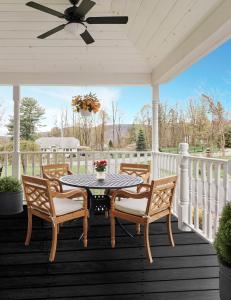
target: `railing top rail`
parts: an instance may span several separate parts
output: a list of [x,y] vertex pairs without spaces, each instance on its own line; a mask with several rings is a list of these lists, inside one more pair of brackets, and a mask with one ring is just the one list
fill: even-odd
[[153,152],[158,155],[169,156],[177,157],[181,155],[180,154],[174,153],[160,152]]
[[[19,153],[26,154],[73,154],[80,153],[78,154],[86,153],[90,153],[88,154],[95,153],[103,153],[101,152],[112,154],[118,154],[116,153],[123,154],[134,154],[141,153],[139,154],[146,153],[151,154],[151,151],[106,151],[108,150],[102,151],[91,151],[87,150],[89,151],[58,151],[54,152],[44,151],[22,151]],[[12,152],[5,152],[7,153],[14,153]],[[4,152],[0,152],[0,154],[4,153]]]
[[192,160],[206,161],[210,162],[223,163],[228,163],[229,161],[230,160],[215,158],[201,157],[193,156],[184,156]]
[[13,151],[0,151],[0,155],[5,154],[13,154]]

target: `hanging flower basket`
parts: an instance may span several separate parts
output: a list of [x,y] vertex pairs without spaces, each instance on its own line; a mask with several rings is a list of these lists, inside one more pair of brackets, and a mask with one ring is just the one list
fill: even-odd
[[95,113],[97,113],[100,109],[100,102],[96,95],[91,93],[90,93],[83,96],[79,95],[72,98],[72,103],[73,111],[80,113],[81,113],[81,115],[85,117],[90,116],[92,112]]

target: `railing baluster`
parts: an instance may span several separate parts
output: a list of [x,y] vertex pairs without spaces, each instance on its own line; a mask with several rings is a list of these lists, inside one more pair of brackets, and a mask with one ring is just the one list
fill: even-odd
[[[188,174],[189,172],[189,224],[192,224],[193,209],[192,196],[192,188],[193,174],[192,170],[193,160],[189,159]],[[194,215],[195,213],[195,207],[194,209]]]
[[119,172],[118,171],[118,153],[114,153],[115,157],[115,173]]
[[24,169],[25,167],[24,174],[27,175],[28,173],[28,154],[26,153],[22,154],[24,155]]
[[56,151],[54,154],[55,162],[56,165],[58,162],[58,155]]
[[74,168],[73,167],[73,153],[70,153],[70,169]]
[[212,209],[211,205],[212,201],[212,191],[213,173],[213,163],[212,161],[208,161],[207,169],[208,175],[208,190],[207,207],[207,236],[210,241],[212,238]]
[[47,153],[47,164],[51,164],[50,157],[51,159],[51,153],[49,153],[51,152]]
[[199,190],[198,183],[199,167],[199,162],[198,160],[194,160],[194,165],[195,179],[195,186],[194,190],[195,194],[195,198],[194,215],[194,225],[196,230],[200,229],[199,228],[199,205],[198,195],[199,197],[198,188]]
[[202,226],[202,230],[205,235],[207,232],[207,202],[206,185],[207,181],[206,170],[206,162],[204,161],[202,161],[202,177],[201,175],[202,181],[202,203],[203,211]]
[[217,233],[217,231],[219,224],[219,210],[220,192],[220,178],[221,168],[221,164],[216,164],[215,175],[215,221],[213,235],[213,239],[216,231]]
[[80,173],[80,169],[81,161],[80,162],[81,158],[81,152],[77,152],[76,158],[77,160],[77,173]]
[[32,157],[32,176],[35,176],[35,154],[32,153],[31,155]]

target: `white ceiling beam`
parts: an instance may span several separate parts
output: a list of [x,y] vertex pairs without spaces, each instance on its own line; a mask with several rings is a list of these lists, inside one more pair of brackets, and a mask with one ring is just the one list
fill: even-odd
[[55,73],[55,77],[53,73],[34,73],[14,72],[10,73],[4,72],[0,72],[0,84],[3,85],[62,85],[66,86],[69,85],[74,86],[78,86],[85,85],[83,86],[106,85],[142,85],[151,84],[151,74],[141,73],[103,73],[70,73],[72,72],[64,73]]
[[180,45],[165,58],[163,62],[158,65],[153,69],[152,76],[152,82],[153,84],[165,82],[171,79],[188,68],[194,63],[230,38],[231,36],[231,0],[224,0],[221,5],[212,12]]

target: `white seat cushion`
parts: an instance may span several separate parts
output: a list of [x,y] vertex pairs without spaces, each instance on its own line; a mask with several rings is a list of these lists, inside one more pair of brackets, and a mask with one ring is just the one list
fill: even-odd
[[137,186],[133,187],[131,187],[123,189],[125,191],[136,193],[137,193]]
[[68,191],[72,190],[77,189],[76,187],[66,185],[62,185],[63,191],[66,192],[64,191]]
[[116,210],[135,215],[141,216],[145,215],[147,205],[147,201],[149,201],[145,198],[139,199],[135,199],[121,198],[120,200],[116,200],[115,202],[115,206]]
[[62,198],[53,198],[54,207],[55,207],[56,216],[58,216],[73,212],[79,210],[83,208],[83,201],[75,201],[74,199]]

